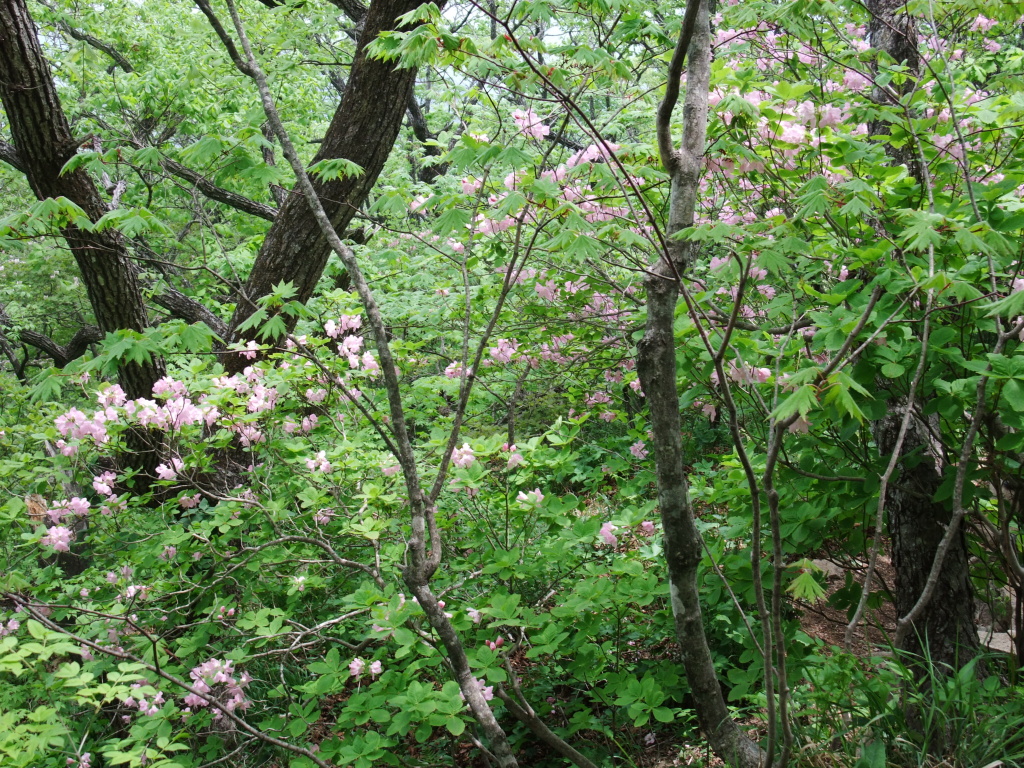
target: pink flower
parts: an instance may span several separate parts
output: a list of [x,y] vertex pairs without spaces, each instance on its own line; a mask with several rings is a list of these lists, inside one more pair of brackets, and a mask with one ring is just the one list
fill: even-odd
[[497,346],[489,349],[490,356],[497,362],[502,363],[506,363],[510,362],[518,346],[518,342],[515,340],[498,339]]
[[378,362],[368,350],[362,357],[362,361],[363,369],[372,373],[378,372],[380,369]]
[[994,26],[998,23],[996,20],[990,19],[980,14],[970,27],[970,31],[985,32],[989,31]]
[[513,445],[512,452],[507,463],[507,469],[512,469],[526,462],[524,458],[518,451],[517,453]]
[[848,89],[854,91],[861,91],[870,85],[870,81],[858,72],[850,70],[844,74],[843,85]]
[[641,529],[644,535],[650,535],[654,534],[655,530],[655,524],[651,521],[643,521],[641,524]]
[[[494,697],[493,686],[486,686],[484,680],[480,678],[476,678],[474,682],[485,701],[491,701]],[[460,691],[460,697],[465,700],[464,694]]]
[[393,476],[397,474],[402,470],[399,464],[394,464],[388,466],[382,467],[382,472],[385,476],[389,477]]
[[118,407],[124,405],[127,396],[118,384],[113,384],[97,393],[97,402],[103,407],[114,406]]
[[642,460],[647,457],[648,451],[646,450],[644,441],[639,440],[630,447],[630,453],[635,457]]
[[332,471],[332,466],[329,461],[326,460],[326,451],[319,451],[314,458],[307,459],[306,464],[307,468],[312,471],[316,471],[318,470],[325,473],[328,473]]
[[484,616],[479,610],[472,608],[467,609],[467,614],[471,620],[475,624],[479,624]]
[[92,484],[96,492],[104,496],[108,496],[112,495],[112,485],[116,480],[116,475],[112,472],[108,471],[94,477]]
[[535,286],[535,290],[539,297],[546,301],[553,302],[557,300],[559,292],[559,288],[555,284],[553,280],[550,280],[545,283],[537,283]]
[[550,133],[550,129],[541,122],[541,118],[534,113],[532,109],[527,109],[525,112],[521,110],[517,110],[512,113],[512,118],[515,123],[522,134],[536,139],[540,139],[546,136]]
[[349,670],[352,677],[358,678],[363,672],[365,667],[365,663],[361,658],[357,657],[349,663]]
[[201,493],[197,493],[192,496],[183,496],[178,502],[181,507],[185,509],[190,509],[198,507],[201,499]]
[[375,677],[379,676],[382,672],[382,663],[380,660],[376,660],[371,663],[369,669],[371,677]]
[[599,532],[604,541],[608,546],[615,547],[618,542],[617,538],[613,533],[617,528],[611,523],[606,521],[602,526]]
[[334,510],[328,508],[317,510],[317,512],[313,518],[316,523],[320,525],[327,525],[335,515]]
[[259,348],[259,344],[253,340],[248,342],[243,351],[238,352],[244,358],[251,360],[256,358]]
[[[461,378],[464,370],[461,362],[453,362],[447,366],[444,372],[445,376],[450,379],[456,379]],[[470,371],[467,375],[472,372]]]
[[175,479],[183,467],[183,463],[181,459],[175,458],[171,458],[170,466],[166,464],[161,464],[156,467],[157,477],[162,480],[166,480],[170,481]]
[[461,449],[457,448],[453,450],[451,457],[452,464],[456,467],[461,468],[465,468],[471,465],[475,460],[475,456],[471,448],[468,443],[464,443]]
[[48,529],[47,535],[42,538],[40,542],[43,546],[50,547],[59,552],[70,552],[70,543],[74,535],[70,529],[64,526],[53,526]]
[[517,501],[539,506],[545,497],[540,491],[539,488],[535,488],[533,491],[525,492],[520,491],[517,496]]

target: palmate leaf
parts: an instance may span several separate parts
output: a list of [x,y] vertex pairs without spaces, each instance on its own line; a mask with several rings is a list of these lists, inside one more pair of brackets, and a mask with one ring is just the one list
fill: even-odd
[[770,418],[776,421],[781,421],[797,414],[804,416],[812,409],[817,406],[816,388],[810,384],[804,384],[798,388],[778,405],[774,411],[770,414]]
[[356,163],[345,158],[335,158],[333,159],[321,160],[309,168],[309,173],[313,174],[326,181],[335,180],[341,178],[356,177],[360,176],[364,173],[364,169]]
[[821,599],[825,596],[826,591],[814,576],[814,573],[809,569],[804,569],[787,585],[787,590],[795,599],[807,602],[814,603]]
[[943,242],[943,237],[938,233],[937,228],[944,220],[943,216],[925,211],[913,211],[907,217],[911,224],[899,234],[899,239],[906,249],[921,251],[927,250],[928,246],[937,247]]
[[1003,317],[1013,317],[1024,314],[1024,291],[1018,291],[1008,296],[990,303],[983,304],[978,308],[985,312],[985,316],[990,317],[1000,316]]

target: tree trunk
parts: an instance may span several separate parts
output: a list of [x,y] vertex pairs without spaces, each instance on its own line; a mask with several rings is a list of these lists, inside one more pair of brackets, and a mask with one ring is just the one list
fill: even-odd
[[[328,181],[314,180],[314,187],[336,231],[343,232],[367,197],[382,170],[400,130],[409,104],[416,75],[415,68],[400,68],[393,63],[370,59],[365,48],[383,31],[396,29],[398,17],[420,6],[419,0],[374,0],[366,15],[344,95],[314,161],[344,158],[359,164],[364,172],[358,176]],[[230,326],[233,332],[255,311],[257,300],[269,294],[277,283],[291,282],[297,292],[296,299],[304,303],[312,296],[332,251],[315,219],[310,207],[298,190],[292,190],[267,234],[237,305]],[[246,364],[242,356],[233,356],[225,363],[229,369],[238,369]],[[250,329],[240,336],[249,339],[256,338],[257,329]]]
[[[889,485],[885,500],[892,543],[896,593],[896,612],[905,617],[923,593],[939,544],[953,513],[946,505],[932,501],[942,481],[928,427],[914,414],[904,442],[897,481]],[[927,655],[934,661],[956,670],[979,653],[965,536],[962,530],[946,555],[940,580],[929,605],[907,634],[899,650],[919,656]],[[873,47],[885,53],[895,63],[906,68],[910,76],[900,86],[890,83],[890,89],[901,96],[911,92],[920,65],[916,23],[901,0],[869,0],[869,38]],[[890,396],[885,418],[874,426],[876,444],[881,455],[892,455],[907,406],[906,397]],[[927,183],[915,142],[909,140],[899,147],[887,143],[886,152],[895,165],[904,165],[921,186]],[[883,136],[891,133],[889,122],[873,121],[870,133]],[[878,101],[892,105],[896,101],[878,89]]]
[[715,753],[728,765],[755,768],[764,764],[764,755],[732,719],[725,702],[706,637],[699,600],[699,567],[702,557],[702,543],[688,495],[677,384],[674,327],[680,280],[689,265],[690,244],[670,236],[693,224],[696,196],[702,168],[706,133],[710,68],[710,35],[708,0],[690,0],[689,14],[694,3],[699,3],[690,41],[683,32],[669,71],[669,87],[678,82],[683,52],[687,57],[687,89],[683,108],[684,126],[681,148],[678,152],[671,145],[669,126],[674,98],[670,89],[659,113],[659,143],[663,162],[672,177],[665,252],[645,279],[647,318],[645,334],[638,345],[637,368],[650,411],[660,513],[664,530],[666,563],[675,629],[687,678],[692,691],[699,723]]
[[[61,170],[77,149],[39,43],[39,34],[23,0],[0,0],[0,95],[8,120],[18,158],[33,191],[40,200],[63,196],[82,209],[94,223],[108,210],[84,169],[61,175]],[[141,332],[147,326],[147,315],[143,298],[122,237],[116,231],[90,232],[68,224],[61,231],[79,267],[97,324],[103,332],[125,329]],[[153,360],[147,363],[126,363],[119,368],[119,380],[130,398],[151,397],[153,383],[163,375],[163,361]]]
[[[899,616],[908,615],[923,591],[938,547],[953,513],[947,505],[932,501],[942,481],[937,458],[929,448],[932,442],[927,428],[915,415],[905,437],[897,481],[890,484],[886,499],[895,573],[896,611]],[[938,585],[933,598],[912,628],[899,650],[919,656],[924,656],[955,671],[979,653],[966,541],[961,526],[961,532],[946,556]],[[880,454],[887,455],[894,449],[906,403],[904,397],[890,400],[887,416],[875,426],[875,438]]]

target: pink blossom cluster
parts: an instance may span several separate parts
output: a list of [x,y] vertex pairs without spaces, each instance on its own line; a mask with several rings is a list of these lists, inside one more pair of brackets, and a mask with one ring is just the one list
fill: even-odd
[[358,356],[363,347],[364,339],[362,335],[351,334],[344,337],[338,347],[338,353],[347,359],[351,368],[359,368],[360,361]]
[[476,222],[475,231],[481,235],[492,235],[504,231],[516,224],[516,219],[510,216],[506,216],[501,219],[493,219],[482,213],[476,216],[474,220]]
[[47,516],[55,523],[60,523],[67,517],[83,517],[87,516],[90,510],[90,504],[86,499],[79,497],[74,497],[68,501],[67,499],[54,502],[52,507],[47,510]]
[[116,481],[116,476],[113,472],[107,471],[93,477],[92,485],[95,491],[100,495],[109,497],[113,495],[113,485]]
[[[349,663],[349,670],[352,677],[359,678],[363,673],[366,668],[366,664],[363,659],[356,657]],[[368,670],[372,678],[375,678],[381,674],[383,670],[382,662],[379,660],[374,660],[369,666]]]
[[117,384],[113,384],[97,391],[96,398],[99,405],[104,408],[111,406],[118,407],[122,406],[126,400],[126,395],[121,387]]
[[987,32],[999,22],[981,15],[979,15],[969,28],[973,32],[980,32],[984,33]]
[[110,439],[107,433],[106,422],[117,420],[117,414],[112,407],[107,407],[94,413],[92,418],[88,417],[78,409],[73,407],[67,412],[55,418],[55,425],[57,429],[63,436],[78,440],[91,439],[100,445],[105,443]]
[[16,633],[20,627],[20,621],[14,618],[10,618],[6,623],[0,622],[0,638]]
[[450,379],[457,379],[462,377],[464,369],[463,364],[457,361],[449,364],[444,371],[445,376]]
[[767,382],[771,376],[771,369],[762,367],[755,367],[745,363],[738,366],[735,361],[731,361],[727,373],[730,379],[739,384],[762,384]]
[[306,460],[306,465],[309,470],[314,471],[319,471],[325,473],[330,473],[332,470],[332,465],[326,458],[326,451],[320,451],[312,458]]
[[600,146],[596,144],[591,144],[582,150],[579,150],[568,158],[565,164],[567,168],[573,168],[581,164],[601,160],[607,160],[611,157],[611,153],[617,152],[621,147],[617,144],[609,142],[603,142]]
[[497,339],[497,346],[489,348],[489,354],[497,363],[510,363],[519,345],[518,341],[514,339]]
[[331,318],[324,326],[324,331],[331,339],[336,339],[347,331],[355,331],[362,328],[362,317],[357,314],[344,314],[339,317],[337,324]]
[[644,440],[638,440],[629,449],[631,454],[638,459],[645,459],[648,454]]
[[155,469],[158,479],[162,480],[171,481],[175,480],[178,474],[182,470],[184,465],[182,459],[173,456],[168,462],[159,464]]
[[517,110],[512,113],[512,118],[520,132],[524,135],[538,140],[543,138],[549,134],[550,130],[547,126],[543,124],[542,119],[531,109],[524,110]]
[[320,525],[326,525],[335,517],[335,510],[328,508],[324,508],[318,510],[313,517],[314,522]]
[[292,434],[297,431],[304,433],[309,433],[317,425],[318,417],[315,413],[303,418],[299,424],[296,423],[290,419],[286,419],[282,425],[283,430],[288,434]]
[[618,528],[610,522],[605,522],[602,526],[599,532],[600,535],[606,544],[611,547],[617,546],[618,540],[614,533],[614,531]]
[[506,468],[510,470],[520,465],[525,463],[525,459],[518,450],[516,445],[506,443],[502,445],[502,450],[510,453],[507,463]]
[[544,496],[538,488],[535,488],[534,490],[527,492],[520,491],[517,496],[517,501],[529,504],[535,506],[539,506],[543,502]]
[[[493,686],[487,686],[482,678],[475,678],[474,683],[485,701],[493,700],[494,694]],[[465,699],[465,695],[460,691],[460,698]]]
[[244,672],[236,679],[232,661],[211,659],[190,671],[192,686],[201,696],[191,692],[183,699],[188,708],[202,708],[213,705],[216,720],[222,716],[222,710],[232,712],[238,709],[247,709],[251,703],[245,698],[244,689],[252,679]]
[[561,352],[564,347],[575,338],[571,332],[563,335],[554,336],[547,342],[543,342],[540,346],[540,358],[547,361],[559,363],[567,363],[572,360]]
[[158,397],[165,396],[184,397],[187,393],[187,388],[183,382],[176,380],[169,376],[165,376],[154,383],[152,391],[153,395]]
[[333,339],[337,339],[341,335],[349,331],[353,331],[362,327],[362,320],[360,315],[341,315],[336,323],[332,318],[324,324],[324,330],[327,336]]
[[451,457],[451,461],[454,466],[460,468],[466,468],[473,464],[475,460],[474,452],[468,443],[464,443],[462,448],[455,448],[452,453]]
[[[137,708],[140,716],[154,716],[159,713],[164,703],[164,696],[162,692],[158,691],[147,700],[146,696],[140,692],[138,692],[124,700],[124,705],[130,708]],[[135,683],[130,687],[135,691],[139,691],[143,686],[139,683]]]

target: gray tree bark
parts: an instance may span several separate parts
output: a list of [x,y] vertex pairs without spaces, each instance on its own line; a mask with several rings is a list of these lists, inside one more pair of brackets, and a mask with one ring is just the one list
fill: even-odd
[[[727,709],[705,633],[699,598],[699,567],[702,556],[702,542],[694,518],[688,492],[677,385],[674,325],[680,282],[690,263],[690,245],[671,236],[692,224],[705,147],[710,73],[710,33],[708,0],[689,0],[679,42],[669,68],[667,92],[658,114],[658,138],[662,162],[671,175],[671,192],[665,251],[646,277],[647,317],[645,333],[638,346],[638,372],[649,406],[660,510],[664,530],[666,561],[675,629],[687,678],[693,693],[698,720],[714,752],[729,765],[757,768],[766,760],[760,748],[744,734]],[[669,126],[677,94],[684,55],[688,60],[686,92],[683,109],[684,128],[680,150],[674,149]]]

